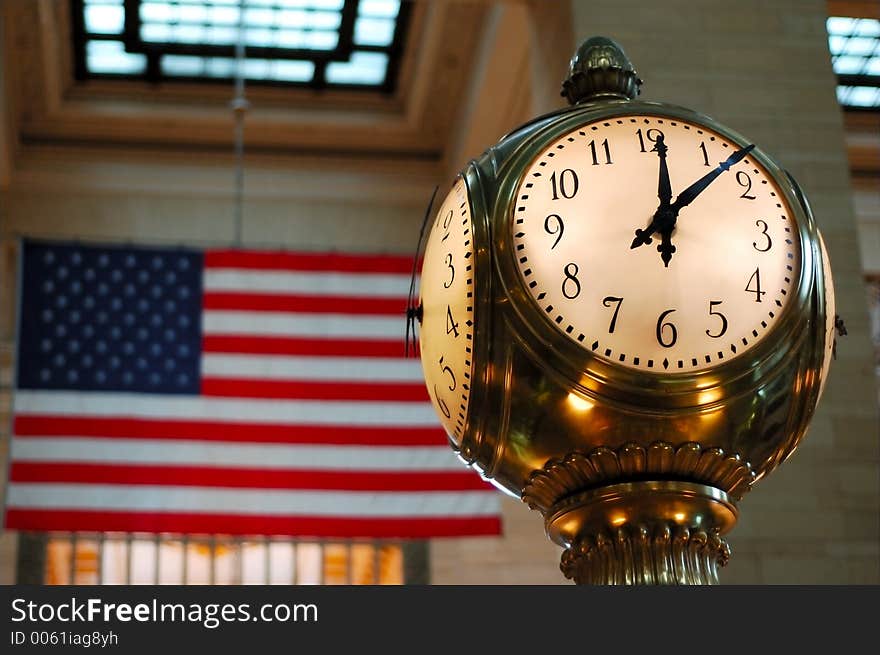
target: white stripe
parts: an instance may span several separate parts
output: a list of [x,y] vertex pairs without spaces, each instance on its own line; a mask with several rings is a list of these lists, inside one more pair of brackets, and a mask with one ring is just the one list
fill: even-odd
[[402,447],[398,446],[315,446],[311,445],[215,442],[137,439],[97,439],[85,437],[43,437],[37,438],[18,438],[12,440],[12,460],[23,462],[68,462],[108,464],[155,465],[180,465],[255,468],[356,471],[462,471],[467,469],[447,445]]
[[153,511],[218,512],[229,514],[332,516],[338,517],[479,516],[495,516],[498,510],[497,494],[484,492],[332,492],[289,490],[212,489],[196,487],[182,487],[103,485],[12,483],[8,488],[7,503],[11,509],[51,508],[55,510]]
[[407,297],[410,284],[410,275],[403,274],[350,273],[266,271],[229,268],[210,268],[205,271],[203,280],[204,290],[216,292],[281,293],[301,295],[334,295],[358,297]]
[[420,360],[398,358],[314,357],[243,355],[206,353],[202,359],[202,374],[207,377],[283,380],[324,380],[369,382],[390,381],[424,383]]
[[281,424],[313,424],[318,425],[430,427],[439,426],[437,416],[429,402],[394,402],[334,400],[314,401],[249,399],[118,393],[17,390],[13,404],[16,414],[150,418],[179,419]]
[[399,317],[357,316],[342,314],[316,314],[302,313],[205,310],[203,314],[203,331],[207,335],[307,336],[325,338],[371,338],[404,340],[405,328],[403,314]]

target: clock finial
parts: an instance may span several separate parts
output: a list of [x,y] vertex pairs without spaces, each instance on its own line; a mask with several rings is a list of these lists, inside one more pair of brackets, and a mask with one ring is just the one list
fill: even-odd
[[608,37],[594,36],[583,42],[571,60],[567,79],[563,82],[561,95],[567,98],[571,105],[601,99],[632,99],[638,96],[642,82],[619,43]]

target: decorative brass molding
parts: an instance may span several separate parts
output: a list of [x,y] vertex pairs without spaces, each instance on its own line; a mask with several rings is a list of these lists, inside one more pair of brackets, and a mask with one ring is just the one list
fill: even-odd
[[622,526],[611,531],[579,538],[563,553],[560,568],[565,576],[578,584],[667,585],[672,584],[705,585],[718,583],[718,568],[726,565],[730,556],[730,547],[717,532],[690,528],[672,523],[662,523],[651,528],[642,524]]
[[560,459],[547,460],[542,470],[532,472],[523,490],[522,499],[532,509],[537,509],[544,513],[563,498],[577,492],[626,480],[653,478],[682,480],[708,484],[725,492],[737,501],[748,491],[756,476],[750,464],[735,454],[729,455],[719,448],[703,448],[699,443],[689,442],[677,446],[661,441],[655,441],[646,448],[634,442],[628,442],[615,450],[602,446],[594,449],[588,454],[573,452]]

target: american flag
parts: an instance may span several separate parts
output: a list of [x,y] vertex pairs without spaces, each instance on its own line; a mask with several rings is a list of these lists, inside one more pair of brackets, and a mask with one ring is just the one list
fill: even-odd
[[454,456],[430,404],[417,359],[404,359],[404,313],[412,260],[397,256],[142,248],[25,241],[23,252],[11,466],[6,497],[5,526],[10,529],[288,535],[319,537],[419,538],[500,533],[498,493]]

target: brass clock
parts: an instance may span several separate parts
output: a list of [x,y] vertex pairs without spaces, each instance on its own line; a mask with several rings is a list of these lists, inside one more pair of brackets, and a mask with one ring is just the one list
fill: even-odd
[[454,448],[488,480],[542,512],[548,537],[565,548],[562,571],[578,582],[633,583],[714,583],[730,552],[723,536],[735,525],[740,497],[791,454],[805,433],[829,370],[834,337],[833,287],[827,255],[807,201],[795,181],[757,144],[706,116],[686,108],[635,100],[641,82],[618,44],[598,36],[585,42],[574,57],[563,91],[574,106],[536,119],[514,131],[465,169],[432,221],[420,286],[422,362],[429,392]]

